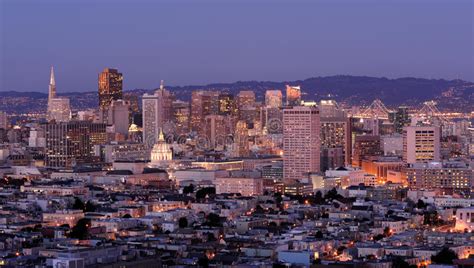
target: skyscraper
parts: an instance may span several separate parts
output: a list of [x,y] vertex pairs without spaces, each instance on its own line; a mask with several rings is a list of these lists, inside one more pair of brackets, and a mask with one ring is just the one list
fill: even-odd
[[120,133],[124,135],[128,134],[129,125],[130,121],[130,103],[126,101],[122,100],[113,100],[107,112],[108,112],[107,120],[107,124],[113,125],[115,129],[115,133]]
[[48,94],[48,101],[56,97],[56,86],[55,81],[53,65],[52,67],[51,65],[50,80]]
[[103,144],[107,141],[106,128],[106,124],[100,123],[93,123],[89,121],[70,121],[72,122],[50,123],[45,125],[46,151],[45,164],[47,167],[66,168],[70,168],[80,164],[92,163],[99,160],[99,157],[95,157],[93,146]]
[[239,110],[240,110],[245,107],[251,107],[255,106],[256,96],[255,97],[255,92],[250,90],[243,90],[245,91],[240,91],[237,96],[237,102]]
[[48,101],[47,112],[46,116],[48,121],[65,122],[70,121],[71,116],[70,102],[68,98],[64,97],[56,97],[56,86],[55,81],[54,70],[51,66],[51,72],[50,77]]
[[155,91],[153,95],[148,94],[144,94],[142,98],[143,120],[143,140],[146,146],[149,148],[153,147],[157,140],[158,135],[161,128],[165,133],[170,130],[164,124],[171,124],[173,116],[173,108],[172,110],[173,97],[171,93],[164,88],[163,79],[159,89]]
[[191,107],[191,116],[190,123],[191,131],[195,131],[199,134],[205,134],[204,124],[205,118],[208,115],[214,115],[219,113],[219,92],[215,91],[197,90],[192,92]]
[[408,112],[408,107],[404,106],[399,106],[401,107],[398,107],[397,111],[391,112],[389,114],[389,119],[391,123],[393,123],[396,132],[398,133],[402,133],[403,131],[403,127],[407,126],[409,125],[411,121]]
[[281,90],[266,90],[265,95],[265,107],[270,108],[277,108],[282,107],[282,94]]
[[117,69],[106,68],[99,74],[98,79],[99,105],[102,110],[107,110],[109,106],[113,100],[118,100],[123,98],[122,88],[123,84],[123,77],[122,73],[119,73]]
[[362,167],[362,161],[367,158],[371,156],[380,156],[383,152],[381,148],[381,141],[380,136],[376,135],[360,135],[355,137],[354,142],[353,155],[352,162],[352,166],[358,167]]
[[6,112],[0,111],[0,129],[7,129],[8,125],[9,125],[8,118]]
[[289,182],[306,177],[307,173],[320,171],[320,120],[319,111],[316,106],[296,106],[283,109],[283,144],[284,180]]
[[408,126],[403,129],[403,159],[405,163],[410,164],[422,162],[440,161],[440,128],[436,126]]
[[286,85],[286,105],[291,106],[295,106],[300,105],[301,101],[301,90],[300,86],[294,86]]

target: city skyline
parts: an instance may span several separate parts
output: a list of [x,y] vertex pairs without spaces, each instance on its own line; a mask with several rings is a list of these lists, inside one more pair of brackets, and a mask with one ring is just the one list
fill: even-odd
[[[310,77],[348,74],[395,78],[400,77],[421,77],[425,78],[474,80],[473,62],[472,1],[420,1],[405,3],[363,1],[356,4],[344,1],[319,1],[312,3],[301,1],[291,5],[283,1],[270,5],[267,1],[238,3],[231,1],[226,4],[207,1],[200,5],[186,1],[175,3],[164,1],[153,3],[144,0],[134,4],[128,1],[120,1],[114,5],[113,12],[105,12],[109,2],[105,0],[92,9],[92,2],[73,2],[66,4],[53,1],[32,2],[22,1],[2,1],[2,23],[0,27],[2,39],[0,91],[47,91],[47,75],[52,64],[56,69],[57,83],[62,92],[93,91],[96,85],[95,76],[105,67],[119,68],[124,74],[124,90],[139,88],[156,88],[162,78],[169,85],[177,86],[253,80],[263,81],[270,80],[274,81],[295,80]],[[114,16],[130,18],[118,21]],[[439,18],[446,18],[445,23],[440,23]],[[20,22],[18,14],[25,16]],[[27,72],[28,79],[21,78]]]

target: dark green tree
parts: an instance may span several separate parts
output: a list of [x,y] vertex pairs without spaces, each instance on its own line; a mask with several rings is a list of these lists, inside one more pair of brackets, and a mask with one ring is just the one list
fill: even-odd
[[194,192],[194,185],[192,184],[189,185],[184,187],[183,190],[183,194],[189,194]]
[[409,262],[408,264],[402,257],[398,256],[392,259],[392,268],[410,268]]
[[73,204],[72,209],[80,210],[84,210],[85,206],[83,202],[80,198],[75,197],[74,199],[74,203]]
[[442,250],[435,255],[431,257],[432,262],[438,264],[453,264],[453,260],[458,258],[457,254],[452,250],[447,247],[444,247]]
[[188,221],[186,217],[181,217],[178,222],[179,224],[179,228],[184,228],[188,227]]
[[87,239],[88,235],[88,229],[90,225],[90,220],[85,218],[81,218],[72,229],[69,235],[69,237],[78,239],[82,240]]

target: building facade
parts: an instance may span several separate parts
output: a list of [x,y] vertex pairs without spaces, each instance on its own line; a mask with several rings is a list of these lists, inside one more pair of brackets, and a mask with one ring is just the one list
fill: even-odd
[[283,109],[283,140],[284,180],[291,181],[303,178],[306,174],[320,171],[320,120],[319,111],[316,106],[296,106]]

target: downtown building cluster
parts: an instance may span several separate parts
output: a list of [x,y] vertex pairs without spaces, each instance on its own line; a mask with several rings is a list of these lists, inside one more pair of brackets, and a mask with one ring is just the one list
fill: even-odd
[[434,102],[427,102],[417,107],[385,107],[379,99],[369,105],[349,106],[329,98],[315,101],[304,97],[304,87],[289,85],[283,89],[269,89],[261,96],[244,88],[235,93],[204,88],[193,91],[188,99],[180,99],[161,82],[159,89],[137,96],[123,91],[124,77],[117,69],[107,68],[98,75],[98,109],[82,110],[71,106],[68,98],[57,95],[55,76],[51,68],[48,104],[43,120],[33,119],[13,122],[7,114],[0,112],[0,187],[0,264],[12,267],[198,267],[365,267],[382,268],[474,265],[474,237],[473,233],[474,129],[471,124],[472,114],[455,118],[437,110]]

